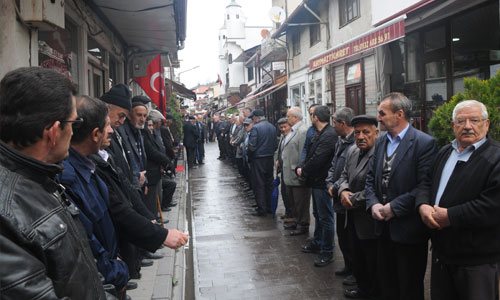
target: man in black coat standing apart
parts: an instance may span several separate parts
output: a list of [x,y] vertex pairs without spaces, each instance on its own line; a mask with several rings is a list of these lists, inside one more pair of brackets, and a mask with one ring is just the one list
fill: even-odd
[[183,142],[187,152],[188,168],[195,168],[198,166],[194,166],[196,150],[199,138],[199,134],[197,129],[195,125],[196,119],[194,116],[189,116],[189,121],[185,122],[183,128],[184,138]]

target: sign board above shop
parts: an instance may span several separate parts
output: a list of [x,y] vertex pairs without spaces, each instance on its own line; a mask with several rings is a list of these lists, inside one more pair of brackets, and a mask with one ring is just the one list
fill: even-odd
[[313,70],[321,67],[363,52],[369,49],[371,49],[404,37],[405,33],[405,25],[404,21],[405,17],[401,17],[386,25],[374,29],[360,37],[354,39],[320,54],[309,60],[309,70]]

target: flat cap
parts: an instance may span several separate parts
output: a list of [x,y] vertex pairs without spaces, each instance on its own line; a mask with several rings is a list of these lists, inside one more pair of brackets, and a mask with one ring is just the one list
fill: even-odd
[[260,109],[255,109],[254,112],[253,110],[249,116],[249,118],[253,118],[255,116],[259,117],[264,116],[264,111]]
[[244,125],[248,125],[253,123],[252,119],[248,118],[245,118],[243,122]]
[[369,115],[360,115],[353,117],[351,121],[352,126],[354,126],[358,124],[370,124],[376,126],[378,125],[378,122],[376,117]]

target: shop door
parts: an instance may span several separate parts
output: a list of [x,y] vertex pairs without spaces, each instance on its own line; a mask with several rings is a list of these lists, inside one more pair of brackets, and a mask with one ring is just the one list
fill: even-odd
[[361,85],[356,85],[358,86],[354,86],[346,88],[346,106],[352,108],[354,111],[355,115],[364,114],[365,112],[365,108],[364,101],[362,96],[362,92]]

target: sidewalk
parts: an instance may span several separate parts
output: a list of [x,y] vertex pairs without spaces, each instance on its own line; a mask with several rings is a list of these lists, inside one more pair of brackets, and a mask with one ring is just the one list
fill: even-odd
[[[143,267],[141,270],[142,276],[140,280],[131,280],[138,283],[137,289],[127,291],[127,294],[134,300],[165,300],[184,299],[185,257],[185,251],[184,247],[174,250],[165,247],[156,251],[156,253],[160,253],[164,255],[163,259],[155,260],[153,266],[149,267]],[[179,204],[172,208],[171,212],[163,212],[163,218],[169,220],[169,223],[165,224],[166,229],[176,229],[186,232],[186,222],[185,218],[186,202],[187,174],[184,172],[177,172],[177,176],[175,179],[177,186],[173,199]],[[179,160],[177,164],[183,165],[185,160]]]

